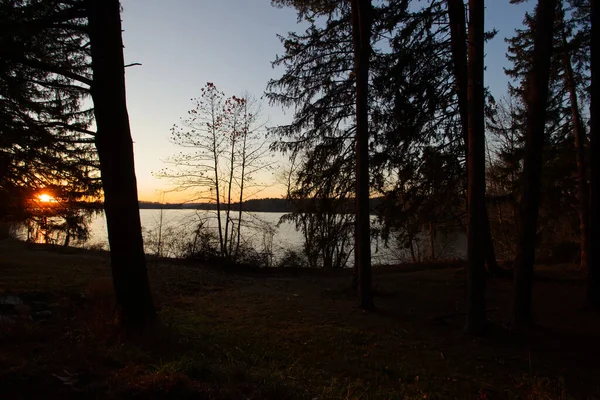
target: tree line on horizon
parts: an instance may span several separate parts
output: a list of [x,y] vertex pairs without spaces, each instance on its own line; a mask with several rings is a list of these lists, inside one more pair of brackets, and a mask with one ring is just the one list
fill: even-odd
[[[284,71],[268,83],[265,95],[271,105],[294,109],[292,122],[264,132],[247,95],[227,97],[212,84],[207,84],[188,115],[171,131],[171,140],[192,152],[170,159],[174,169],[158,172],[183,187],[199,187],[207,198],[216,199],[220,254],[228,257],[238,252],[244,197],[255,183],[250,172],[269,167],[265,144],[289,157],[286,200],[296,207],[288,216],[319,248],[322,265],[341,265],[336,258],[349,256],[337,243],[350,233],[354,243],[355,286],[362,309],[374,308],[371,280],[371,242],[376,236],[390,246],[410,246],[426,228],[431,232],[446,226],[460,226],[467,230],[468,246],[466,332],[485,333],[485,281],[490,276],[507,274],[497,261],[497,251],[511,259],[514,291],[511,321],[515,329],[524,330],[532,323],[534,262],[545,246],[574,240],[579,247],[578,263],[588,271],[588,303],[600,308],[599,214],[594,205],[600,193],[600,143],[597,130],[597,51],[591,39],[597,25],[597,0],[539,0],[533,13],[524,16],[524,25],[508,40],[511,84],[507,98],[494,99],[484,86],[485,42],[497,33],[485,28],[484,0],[379,1],[361,0],[271,0],[276,7],[294,7],[307,29],[280,37],[284,51],[272,63]],[[132,143],[126,102],[120,4],[118,0],[0,0],[0,219],[23,218],[24,201],[42,189],[53,188],[75,202],[103,194],[116,301],[123,326],[138,329],[157,322],[148,280],[140,222]],[[374,197],[380,228],[373,230],[369,221]]]

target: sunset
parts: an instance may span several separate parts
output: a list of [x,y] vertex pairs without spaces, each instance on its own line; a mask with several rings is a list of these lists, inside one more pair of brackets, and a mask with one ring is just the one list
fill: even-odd
[[408,400],[413,399],[552,400],[600,399],[600,211],[599,44],[597,0],[0,0],[0,399]]
[[52,196],[46,193],[42,193],[37,196],[37,197],[39,201],[43,203],[47,203],[56,202],[56,199]]

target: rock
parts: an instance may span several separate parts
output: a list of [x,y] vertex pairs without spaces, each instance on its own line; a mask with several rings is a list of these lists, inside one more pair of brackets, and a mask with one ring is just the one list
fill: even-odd
[[47,318],[52,316],[52,312],[48,310],[42,310],[44,311],[39,311],[35,313],[34,312],[34,316],[38,317],[39,318]]
[[14,308],[15,313],[21,315],[27,315],[31,314],[31,307],[28,306],[24,304],[18,304],[20,305],[16,305]]
[[22,305],[23,301],[17,296],[11,295],[7,295],[9,296],[4,296],[0,297],[0,305],[13,306]]
[[47,303],[39,301],[33,301],[32,303],[34,308],[37,309],[46,309],[48,307]]
[[7,325],[13,325],[15,322],[15,320],[10,317],[2,315],[0,315],[0,326]]

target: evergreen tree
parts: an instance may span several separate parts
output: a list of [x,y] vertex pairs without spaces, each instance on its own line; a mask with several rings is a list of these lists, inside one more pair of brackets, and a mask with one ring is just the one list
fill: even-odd
[[[548,105],[546,115],[541,186],[539,225],[536,241],[541,250],[549,250],[564,242],[575,241],[578,235],[581,246],[581,263],[585,266],[586,238],[587,172],[585,157],[585,121],[578,104],[585,97],[589,65],[582,53],[582,46],[585,47],[585,26],[577,16],[578,8],[570,7],[563,12],[561,8],[557,9],[557,17],[554,24],[553,51],[551,62]],[[518,199],[520,195],[520,179],[516,179],[520,172],[523,160],[526,124],[527,77],[530,72],[533,48],[534,20],[528,13],[524,21],[525,28],[518,30],[513,38],[507,40],[509,44],[508,58],[514,66],[505,70],[515,83],[509,85],[509,99],[504,102],[495,103],[488,115],[488,128],[497,147],[492,163],[494,181],[490,184],[497,190],[497,195]],[[506,186],[507,182],[512,182],[511,187]],[[516,230],[517,221],[512,223]]]
[[[460,114],[465,147],[465,159],[468,159],[468,134],[469,130],[468,123],[468,63],[465,12],[465,7],[462,0],[447,0],[448,20],[450,30],[450,44],[452,52],[452,58],[454,69],[454,76],[458,101],[458,107]],[[496,257],[487,208],[487,206],[480,211],[484,214],[476,218],[484,224],[482,235],[484,235],[485,241],[484,246],[488,271],[494,275],[500,275],[502,272],[497,263]]]
[[468,180],[467,198],[468,202],[468,221],[467,225],[468,243],[467,317],[465,331],[469,333],[483,334],[486,328],[485,305],[485,225],[481,216],[485,214],[485,154],[484,79],[484,0],[469,0],[468,90],[468,158],[467,162]]
[[371,281],[371,247],[369,198],[370,197],[369,162],[369,112],[368,108],[369,86],[369,64],[371,49],[371,17],[372,9],[371,0],[352,0],[351,5],[353,43],[354,51],[354,74],[356,81],[356,152],[355,156],[356,164],[355,170],[356,192],[355,253],[355,267],[357,272],[359,300],[361,308],[366,309],[373,308]]
[[[67,233],[74,228],[84,233],[86,225],[82,200],[90,200],[99,196],[101,186],[91,132],[88,130],[92,120],[92,111],[84,107],[88,94],[88,89],[68,76],[79,75],[86,81],[89,73],[87,39],[84,29],[81,9],[56,0],[46,1],[35,0],[23,1],[1,0],[0,5],[0,217],[21,221],[36,218],[38,208],[34,201],[42,191],[51,193],[62,204],[57,215]],[[52,210],[46,209],[44,215]]]
[[542,164],[542,152],[543,148],[546,116],[546,108],[548,100],[551,65],[552,57],[554,24],[556,12],[556,0],[540,0],[536,9],[531,67],[525,87],[527,95],[527,113],[522,186],[519,213],[521,224],[518,237],[515,261],[513,313],[512,318],[514,325],[517,329],[522,329],[532,322],[531,300],[532,296],[533,274],[533,268],[535,253],[535,240],[538,218]]
[[[448,170],[459,174],[444,181],[449,185],[436,191],[437,199],[424,196],[430,183],[422,181],[425,156],[432,148],[446,160],[453,158],[452,166],[464,162],[464,145],[452,83],[453,77],[448,49],[446,12],[441,1],[433,1],[420,8],[411,8],[406,1],[385,1],[373,6],[373,24],[371,40],[369,111],[371,190],[384,195],[385,202],[380,211],[384,228],[381,232],[386,239],[396,231],[403,230],[413,205],[419,205],[420,215],[427,215],[425,210],[437,207],[437,201],[449,206],[439,205],[438,220],[427,219],[420,222],[421,226],[446,223],[452,219],[458,222],[465,213],[454,205],[464,191],[464,174],[459,167]],[[287,38],[282,38],[286,52],[273,63],[286,68],[283,76],[269,83],[267,95],[271,102],[286,107],[296,107],[291,125],[276,128],[273,132],[280,137],[274,148],[308,158],[298,176],[298,184],[306,188],[305,193],[317,193],[327,180],[335,183],[326,186],[352,196],[353,157],[355,122],[353,118],[354,87],[350,33],[349,9],[342,2],[322,3],[320,7],[299,7],[299,17],[310,24],[304,34],[291,33]]]
[[[600,198],[600,132],[598,126],[598,116],[600,103],[598,79],[600,75],[599,54],[597,42],[591,41],[590,45],[591,61],[591,102],[590,106],[591,124],[591,205],[591,219],[590,224],[591,236],[590,240],[591,246],[587,298],[589,304],[597,309],[600,309],[600,246],[597,245],[600,243],[600,211],[595,206]],[[600,29],[600,22],[598,4],[598,0],[591,0],[591,27],[592,37],[598,37]]]

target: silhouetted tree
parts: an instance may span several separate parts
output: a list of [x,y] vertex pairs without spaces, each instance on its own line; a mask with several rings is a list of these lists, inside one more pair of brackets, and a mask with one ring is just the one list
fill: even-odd
[[556,13],[556,0],[539,0],[536,9],[534,32],[534,45],[530,72],[527,81],[527,122],[524,153],[523,175],[519,213],[521,225],[518,237],[515,262],[514,285],[514,292],[512,321],[516,329],[523,329],[532,322],[532,307],[531,303],[533,279],[533,268],[535,257],[535,242],[538,218],[540,193],[540,186],[542,171],[542,153],[544,142],[544,132],[546,117],[546,107],[548,100],[548,91],[553,43],[554,22]]
[[[447,165],[459,165],[464,159],[464,148],[452,85],[453,77],[445,31],[447,27],[442,1],[432,1],[420,8],[410,9],[405,1],[387,1],[374,4],[371,42],[369,109],[369,143],[371,190],[384,196],[380,211],[382,229],[377,231],[385,239],[396,236],[395,231],[406,231],[405,221],[413,220],[404,204],[418,205],[423,220],[414,222],[422,229],[447,223],[453,219],[459,225],[465,209],[453,205],[464,191],[464,170],[454,167],[447,172],[457,173],[444,179],[445,187],[430,191],[431,182],[421,180],[426,176],[424,154],[438,154],[447,162],[452,157],[455,161]],[[355,142],[355,98],[350,9],[345,2],[317,2],[313,8],[303,1],[290,2],[297,6],[299,17],[310,25],[303,34],[291,33],[282,40],[286,52],[273,63],[286,69],[282,77],[269,83],[266,95],[271,102],[286,107],[296,107],[291,124],[274,128],[271,132],[279,137],[273,148],[308,158],[297,176],[306,193],[314,193],[328,181],[333,181],[336,193],[346,192],[350,198],[355,190],[352,184],[355,168],[354,152]],[[426,209],[436,209],[435,213],[427,214]],[[448,206],[436,206],[442,202]]]
[[[598,44],[598,40],[592,40],[590,45],[591,61],[591,103],[590,108],[591,124],[591,163],[591,189],[590,254],[590,258],[587,297],[588,303],[594,307],[600,309],[600,213],[596,205],[600,202],[600,132],[598,126],[598,117],[600,110],[599,84],[598,79],[600,75],[600,66]],[[597,38],[600,33],[600,18],[597,0],[591,0],[591,26],[592,36]]]
[[[34,217],[36,207],[31,203],[42,190],[51,190],[62,203],[60,210],[74,214],[80,214],[81,204],[74,208],[79,201],[99,196],[101,186],[98,171],[98,162],[93,145],[93,133],[88,130],[92,120],[92,111],[83,107],[88,94],[87,87],[81,82],[73,80],[71,75],[82,76],[86,82],[89,69],[87,39],[82,18],[84,14],[80,6],[67,4],[57,0],[2,1],[0,7],[0,217],[22,221]],[[57,218],[61,224],[69,225],[65,218]],[[81,219],[80,228],[86,229]]]
[[[589,68],[589,57],[586,50],[589,42],[588,25],[585,18],[579,15],[586,8],[576,5],[562,11],[558,7],[554,31],[549,84],[549,92],[546,110],[538,226],[536,255],[550,255],[556,260],[575,261],[576,253],[571,250],[566,252],[560,248],[572,248],[573,242],[580,241],[581,249],[585,249],[585,224],[581,223],[585,209],[586,187],[585,148],[585,127],[584,116],[572,100],[576,98],[584,104],[587,100],[587,87]],[[492,102],[488,110],[488,130],[491,134],[490,153],[489,188],[494,191],[494,196],[504,196],[512,204],[497,205],[495,225],[502,233],[506,256],[514,257],[513,243],[518,231],[518,218],[513,215],[514,201],[520,197],[522,167],[527,120],[527,79],[531,69],[534,35],[534,17],[528,13],[525,17],[523,28],[517,30],[515,36],[506,40],[509,44],[507,56],[513,65],[505,70],[511,78],[509,85],[509,97],[498,102]],[[585,263],[585,256],[583,251],[581,263]],[[564,60],[570,60],[570,66]],[[580,136],[576,131],[584,132]]]
[[469,27],[468,34],[469,38],[468,55],[468,157],[467,161],[468,181],[467,197],[468,201],[468,217],[467,221],[468,245],[467,318],[465,331],[469,333],[480,334],[484,333],[486,324],[485,313],[485,225],[481,217],[485,214],[485,157],[484,90],[484,0],[469,0]]
[[[458,100],[458,106],[461,120],[465,146],[465,159],[468,159],[468,134],[469,130],[468,123],[468,62],[465,11],[463,0],[447,0],[448,20],[450,27],[452,58],[454,66],[454,76]],[[484,214],[478,217],[484,225],[484,234],[485,244],[486,264],[489,272],[494,275],[502,273],[497,262],[496,257],[487,208],[483,208]]]
[[126,103],[125,89],[123,47],[119,0],[86,0],[93,77],[92,75],[91,90],[97,127],[96,140],[104,192],[104,206],[106,217],[110,250],[112,271],[117,305],[121,322],[127,328],[139,328],[151,324],[156,318],[156,313],[153,303],[148,280],[139,213],[133,149]]
[[369,176],[369,132],[368,109],[369,63],[371,48],[370,40],[371,32],[371,0],[351,0],[352,14],[352,27],[354,51],[356,87],[356,203],[355,242],[355,266],[357,270],[359,299],[360,305],[363,309],[373,308],[371,281],[370,216],[369,198],[370,193]]
[[[282,216],[280,222],[292,222],[303,237],[302,251],[307,265],[312,268],[321,267],[325,269],[341,268],[346,266],[353,249],[354,215],[355,204],[353,204],[354,199],[344,197],[347,193],[334,191],[335,187],[328,187],[332,182],[327,182],[313,193],[307,192],[302,185],[298,185],[297,172],[305,169],[302,165],[298,166],[292,163],[285,176],[287,191],[286,199],[293,205],[293,211]],[[307,162],[304,158],[299,162]]]
[[[259,192],[264,187],[255,180],[257,173],[271,168],[272,164],[268,159],[268,143],[261,137],[264,132],[264,122],[260,114],[260,106],[250,95],[226,97],[214,84],[209,82],[203,87],[201,96],[193,100],[195,104],[192,110],[188,111],[188,116],[171,129],[171,142],[184,150],[167,159],[171,167],[162,170],[157,175],[172,181],[176,190],[191,193],[195,198],[214,204],[216,209],[217,231],[219,239],[219,250],[222,257],[235,260],[239,251],[241,242],[241,228],[244,223],[241,205],[243,201]],[[235,209],[237,200],[237,214]]]
[[579,223],[580,245],[580,265],[582,269],[587,269],[589,262],[589,221],[590,197],[588,181],[588,168],[586,158],[586,128],[580,110],[578,91],[578,84],[573,70],[572,59],[572,43],[568,43],[567,36],[567,29],[564,19],[564,11],[560,9],[560,19],[559,24],[562,48],[561,53],[564,71],[563,76],[565,88],[569,95],[569,105],[576,157],[577,169],[578,193],[579,207],[578,205]]

